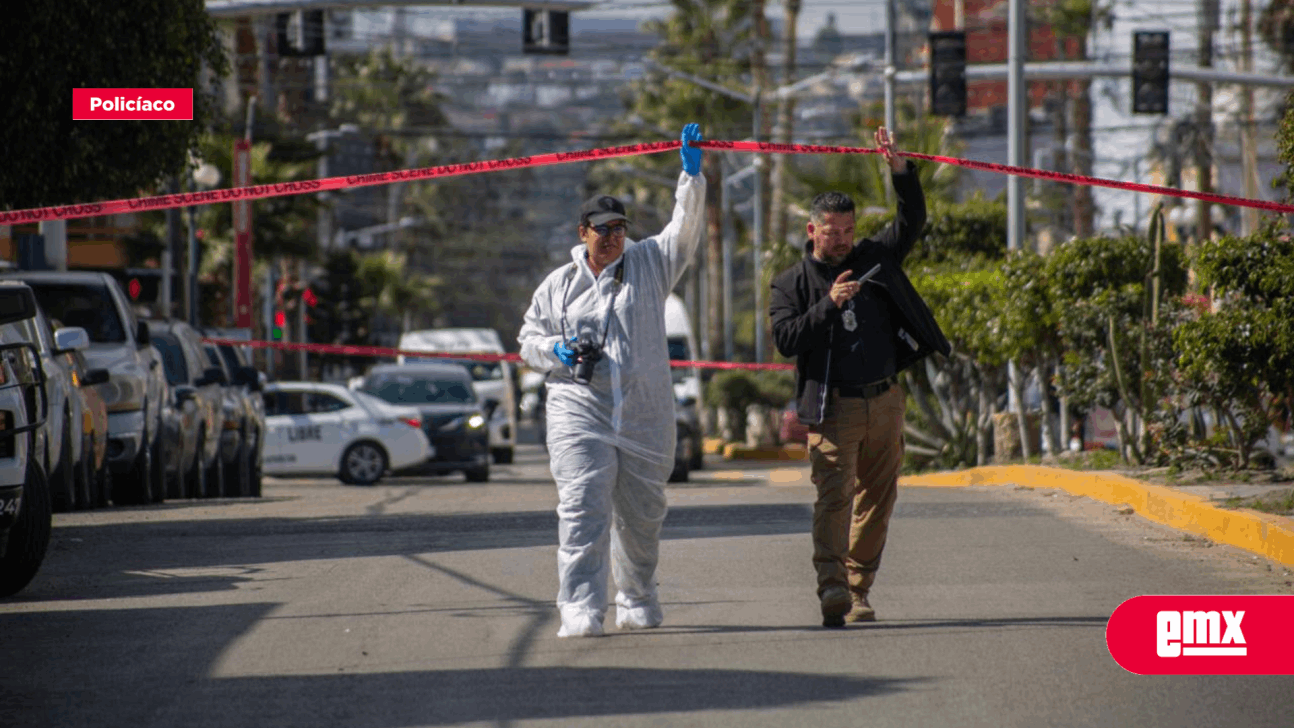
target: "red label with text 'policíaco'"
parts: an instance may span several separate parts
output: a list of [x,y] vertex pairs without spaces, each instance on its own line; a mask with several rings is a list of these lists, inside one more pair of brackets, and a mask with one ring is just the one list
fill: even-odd
[[1121,667],[1136,674],[1153,675],[1180,674],[1209,675],[1294,675],[1294,595],[1144,595],[1127,600],[1115,609],[1107,624],[1106,639],[1111,656]]
[[193,120],[193,90],[188,88],[76,88],[72,90],[73,98],[73,120]]

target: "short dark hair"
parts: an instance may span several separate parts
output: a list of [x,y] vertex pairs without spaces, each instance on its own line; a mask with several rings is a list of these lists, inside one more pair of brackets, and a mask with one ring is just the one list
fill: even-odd
[[831,191],[818,194],[812,201],[810,207],[810,220],[821,221],[823,215],[830,213],[854,213],[856,208],[854,202],[850,196],[838,191]]

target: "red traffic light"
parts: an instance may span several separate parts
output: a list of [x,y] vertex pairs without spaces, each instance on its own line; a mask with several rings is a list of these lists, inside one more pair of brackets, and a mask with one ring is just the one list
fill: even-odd
[[302,300],[309,306],[316,306],[318,299],[311,289],[307,287],[304,290],[302,294]]
[[286,325],[286,317],[284,312],[280,310],[276,310],[274,314],[274,326],[282,327]]
[[133,278],[129,280],[127,288],[129,296],[133,300],[138,300],[142,290],[142,286],[138,278]]

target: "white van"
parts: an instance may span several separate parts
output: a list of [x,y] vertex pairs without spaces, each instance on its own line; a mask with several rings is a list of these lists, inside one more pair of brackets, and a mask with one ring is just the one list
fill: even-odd
[[[433,360],[454,361],[464,365],[472,375],[474,390],[484,403],[489,423],[489,444],[494,463],[505,464],[513,462],[516,442],[517,424],[517,410],[515,398],[515,374],[513,364],[505,361],[492,362],[437,357]],[[505,354],[501,338],[496,330],[480,328],[447,328],[406,332],[401,336],[398,348],[406,351]],[[399,355],[398,364],[405,364],[407,357]]]
[[[665,327],[670,361],[696,361],[699,356],[697,343],[685,303],[677,294],[670,294],[665,303]],[[676,399],[682,402],[690,399],[694,402],[700,402],[700,370],[694,367],[686,368],[672,367],[671,372]]]

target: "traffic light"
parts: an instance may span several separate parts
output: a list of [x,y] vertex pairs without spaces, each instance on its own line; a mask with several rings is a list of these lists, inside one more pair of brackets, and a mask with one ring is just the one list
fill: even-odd
[[1168,114],[1169,62],[1169,31],[1134,31],[1133,36],[1132,103],[1133,113]]
[[273,322],[274,324],[271,330],[271,339],[274,341],[281,341],[283,337],[284,328],[286,324],[286,317],[284,311],[275,309]]
[[966,61],[966,37],[964,31],[944,31],[929,33],[930,53],[930,93],[931,113],[935,115],[959,117],[966,115],[967,105]]
[[535,9],[525,8],[523,12],[523,53],[565,55],[569,54],[569,13],[565,11]]
[[276,17],[277,54],[282,57],[306,57],[321,56],[325,54],[325,19],[323,10],[304,10],[288,13],[279,13]]

